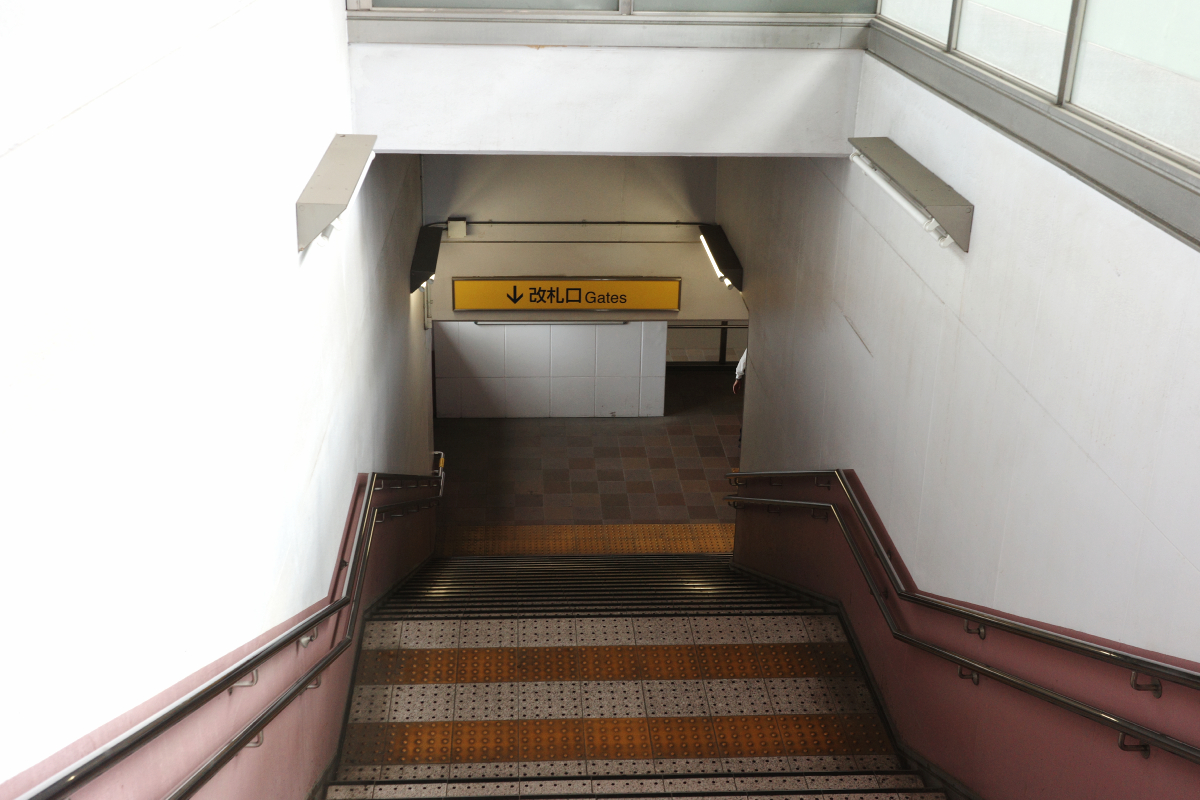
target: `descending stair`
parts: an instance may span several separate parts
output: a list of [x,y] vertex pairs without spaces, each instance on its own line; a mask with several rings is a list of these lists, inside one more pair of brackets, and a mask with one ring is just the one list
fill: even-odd
[[327,798],[456,797],[752,797],[763,796],[944,800],[900,760],[840,622],[825,609],[729,569],[729,557],[692,555],[450,559],[433,562],[383,601],[367,621],[340,762]]

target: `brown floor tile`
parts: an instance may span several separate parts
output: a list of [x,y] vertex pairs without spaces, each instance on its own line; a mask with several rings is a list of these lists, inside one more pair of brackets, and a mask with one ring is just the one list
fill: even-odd
[[587,681],[622,681],[641,680],[643,675],[638,659],[638,648],[631,646],[577,647],[578,657],[579,679]]
[[347,725],[341,758],[343,764],[354,765],[392,763],[395,738],[394,726],[384,723],[356,723]]
[[700,666],[695,647],[688,645],[666,645],[662,646],[638,646],[639,666],[642,670],[643,680],[696,680],[702,677]]
[[771,678],[794,677],[856,677],[860,675],[851,649],[847,643],[804,643],[800,644],[765,644],[753,645],[762,671],[762,677]]
[[657,505],[662,506],[673,506],[684,507],[684,501],[682,493],[656,492]]
[[584,738],[583,721],[578,719],[560,719],[558,720],[521,720],[520,725],[520,742],[519,757],[521,761],[578,761],[586,758]]
[[450,760],[456,763],[511,762],[518,760],[520,750],[519,723],[514,720],[509,721],[460,721],[453,723],[453,733]]
[[519,648],[518,653],[518,680],[536,682],[578,680],[578,672],[576,647],[548,647],[546,648]]
[[652,494],[654,490],[652,481],[648,480],[625,480],[625,487],[628,494]]
[[460,650],[455,679],[456,683],[478,683],[511,682],[519,679],[517,648],[471,648]]
[[431,649],[427,650],[365,651],[360,655],[358,683],[367,684],[416,684],[453,682],[457,660],[457,651],[452,649]]
[[690,717],[688,718],[650,718],[648,722],[654,757],[664,759],[701,758],[718,758],[720,753],[710,719],[703,717]]
[[832,755],[883,754],[892,753],[890,741],[880,719],[874,715],[854,714],[850,715],[796,715],[780,716],[775,718],[789,755]]
[[699,667],[703,678],[712,679],[755,678],[762,677],[758,659],[752,645],[701,645],[696,648]]
[[591,760],[653,759],[653,751],[646,719],[607,718],[605,719],[588,719],[583,721],[586,750],[586,757]]
[[744,758],[782,756],[787,754],[779,728],[772,716],[739,716],[737,717],[713,717],[712,724],[722,758]]
[[356,724],[348,725],[341,763],[352,765],[366,764],[447,763],[451,756],[452,722],[424,722],[420,723],[398,723]]
[[717,512],[715,507],[711,505],[700,506],[694,505],[687,505],[689,519],[698,521],[709,520],[716,520],[718,517]]

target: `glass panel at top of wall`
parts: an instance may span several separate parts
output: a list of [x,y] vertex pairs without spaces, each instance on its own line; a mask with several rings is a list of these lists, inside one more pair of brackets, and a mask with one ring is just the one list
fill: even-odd
[[948,41],[949,26],[952,10],[952,0],[882,0],[880,13],[887,18],[944,44]]
[[1050,93],[1058,93],[1072,0],[963,0],[957,46],[963,52]]
[[618,0],[373,0],[373,8],[417,8],[450,9],[508,10],[555,10],[578,11],[618,11]]
[[1071,103],[1196,159],[1200,159],[1200,3],[1195,0],[1088,0]]
[[652,11],[665,12],[732,12],[755,13],[853,13],[874,14],[876,10],[876,0],[633,0],[633,11],[638,12]]

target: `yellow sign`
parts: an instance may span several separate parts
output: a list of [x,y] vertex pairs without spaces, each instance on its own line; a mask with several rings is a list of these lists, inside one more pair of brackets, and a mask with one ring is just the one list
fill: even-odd
[[453,310],[458,311],[478,310],[559,311],[586,310],[615,311],[678,311],[680,307],[681,278],[575,278],[553,277],[507,277],[503,278],[453,278]]

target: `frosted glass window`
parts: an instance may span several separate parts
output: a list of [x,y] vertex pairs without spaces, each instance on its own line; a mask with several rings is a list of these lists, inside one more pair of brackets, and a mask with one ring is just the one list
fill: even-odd
[[567,10],[614,11],[618,10],[618,0],[373,0],[373,8],[417,8],[462,9],[518,10]]
[[716,11],[721,12],[765,13],[859,13],[874,14],[876,10],[875,0],[634,0],[633,11],[694,12]]
[[882,0],[881,15],[943,43],[947,43],[952,6],[952,0]]
[[958,41],[959,50],[1033,85],[1051,92],[1058,92],[1072,0],[964,0],[961,14]]
[[1071,102],[1190,156],[1200,159],[1200,2],[1193,0],[1088,0],[1078,65]]

